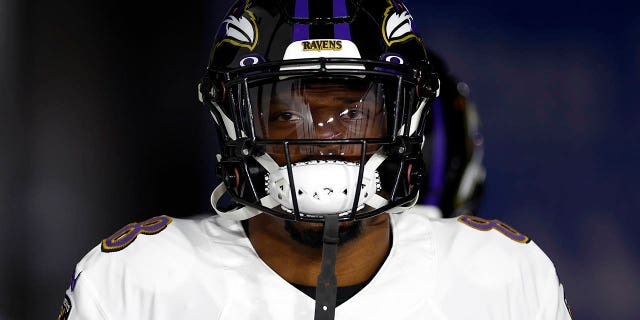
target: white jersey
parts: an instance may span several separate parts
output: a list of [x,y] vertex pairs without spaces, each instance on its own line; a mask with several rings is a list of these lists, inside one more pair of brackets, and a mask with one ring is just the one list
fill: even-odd
[[[216,216],[209,216],[190,219],[173,219],[163,216],[138,224],[130,224],[89,252],[77,266],[71,286],[67,290],[61,318],[73,320],[97,319],[124,320],[226,319],[230,320],[257,319],[299,320],[314,318],[315,301],[279,276],[258,257],[240,223]],[[539,248],[525,236],[499,222],[467,217],[444,219],[429,219],[425,213],[413,211],[391,216],[393,243],[387,259],[374,277],[362,290],[336,308],[335,319],[472,319],[477,320],[492,319],[545,320],[570,318],[553,264]]]

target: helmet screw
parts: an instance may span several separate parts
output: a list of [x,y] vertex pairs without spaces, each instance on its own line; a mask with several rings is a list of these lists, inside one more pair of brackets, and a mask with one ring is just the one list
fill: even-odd
[[234,149],[236,155],[241,157],[246,156],[244,157],[248,156],[253,153],[252,152],[254,147],[253,143],[247,138],[242,138],[237,140]]

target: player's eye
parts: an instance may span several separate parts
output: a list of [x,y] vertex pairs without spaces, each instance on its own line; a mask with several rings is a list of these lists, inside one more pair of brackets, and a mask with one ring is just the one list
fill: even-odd
[[339,116],[342,120],[349,121],[361,120],[366,118],[366,114],[364,113],[362,109],[355,107],[354,108],[345,110],[340,113]]
[[294,112],[288,111],[279,111],[281,112],[276,112],[272,114],[271,113],[270,120],[272,122],[278,122],[282,123],[293,122],[302,120],[302,116],[299,114]]

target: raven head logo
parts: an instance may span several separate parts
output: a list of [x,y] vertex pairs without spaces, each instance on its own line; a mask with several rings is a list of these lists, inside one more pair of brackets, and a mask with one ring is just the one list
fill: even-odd
[[411,38],[417,37],[413,30],[412,26],[413,18],[404,5],[398,5],[390,1],[390,5],[384,13],[384,19],[382,29],[384,39],[388,46],[390,46],[395,43],[403,42]]
[[246,1],[244,6],[237,7],[232,10],[230,15],[224,20],[220,31],[223,35],[223,38],[218,45],[226,42],[236,46],[244,47],[253,50],[257,44],[258,40],[258,29],[255,16],[252,12],[248,10],[251,1]]

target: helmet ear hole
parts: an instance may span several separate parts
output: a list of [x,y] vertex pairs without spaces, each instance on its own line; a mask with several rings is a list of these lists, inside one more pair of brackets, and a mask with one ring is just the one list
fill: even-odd
[[407,181],[411,184],[415,184],[420,185],[424,176],[424,167],[420,165],[422,163],[409,163],[407,167]]
[[212,93],[213,98],[217,100],[218,102],[222,104],[226,99],[227,92],[226,87],[223,81],[219,80],[221,81],[215,82],[213,84],[217,83],[218,85],[212,85],[211,91]]
[[237,189],[240,185],[240,175],[237,167],[233,167],[233,170],[235,178],[235,185]]
[[209,75],[205,74],[202,78],[198,87],[199,89],[200,100],[203,102],[204,98],[205,99],[212,102],[216,102],[222,104],[226,97],[226,86],[222,80],[215,79],[211,79]]
[[222,164],[218,164],[217,173],[222,180],[228,188],[232,188],[236,189],[240,187],[241,180],[239,171],[237,166],[223,166]]

